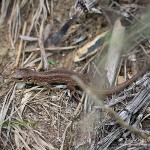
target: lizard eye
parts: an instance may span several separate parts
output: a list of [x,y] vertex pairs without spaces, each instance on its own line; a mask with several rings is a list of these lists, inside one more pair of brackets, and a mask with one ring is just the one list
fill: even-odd
[[28,82],[32,80],[31,79],[29,76],[28,81]]
[[17,78],[17,80],[21,80],[20,81],[24,79],[20,78]]

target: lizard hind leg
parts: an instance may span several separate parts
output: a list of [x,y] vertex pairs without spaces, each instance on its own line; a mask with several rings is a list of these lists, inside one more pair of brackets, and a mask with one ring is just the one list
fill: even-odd
[[71,92],[71,96],[75,98],[76,100],[80,102],[80,98],[74,85],[67,85],[68,89],[69,88]]
[[81,100],[79,99],[81,99],[76,91],[72,91],[71,94],[76,100],[80,102]]

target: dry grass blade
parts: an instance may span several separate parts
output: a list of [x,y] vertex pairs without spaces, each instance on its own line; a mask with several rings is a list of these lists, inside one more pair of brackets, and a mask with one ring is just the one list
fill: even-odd
[[60,150],[63,150],[64,146],[65,139],[68,128],[72,125],[72,121],[70,121],[66,127],[66,128],[63,134],[63,142],[62,142]]
[[0,134],[1,136],[2,128],[3,124],[6,119],[7,114],[11,104],[12,104],[12,102],[14,99],[14,97],[16,86],[10,89],[10,90],[5,97],[3,105],[0,112]]
[[21,23],[20,8],[18,0],[17,2],[15,1],[16,3],[13,4],[13,6],[11,14],[9,21],[9,34],[12,47],[14,48],[14,44],[15,44],[19,36],[20,31],[21,27]]
[[[50,143],[48,143],[43,140],[45,138],[41,137],[41,133],[38,132],[34,130],[35,131],[31,132],[33,138],[36,137],[36,142],[38,146],[39,144],[39,150],[41,150],[41,148],[45,149],[46,150],[46,148],[49,148],[49,150],[56,150],[56,148],[54,148],[54,146]],[[37,135],[35,135],[36,132]],[[34,132],[35,132],[35,133],[34,134]],[[35,145],[35,147],[36,147],[36,146]]]
[[4,0],[6,1],[2,1],[1,13],[0,18],[0,27],[4,22],[5,18],[7,14],[8,7],[11,1],[9,0]]
[[54,11],[54,4],[53,0],[51,0],[51,12],[52,24],[53,24]]
[[119,62],[123,48],[123,44],[125,29],[121,24],[120,19],[118,19],[115,23],[114,28],[112,33],[112,37],[110,41],[109,50],[108,48],[107,64],[107,77],[109,81],[109,82],[111,86],[114,82],[114,80],[116,76],[116,72]]
[[38,39],[38,38],[26,36],[20,35],[20,37],[23,41],[24,40],[32,42],[33,41],[37,41]]
[[33,148],[34,147],[36,150],[40,149],[38,150],[46,150],[48,148],[50,150],[52,150],[57,149],[53,147],[51,143],[46,143],[42,138],[41,136],[40,138],[40,133],[39,133],[28,126],[27,127],[27,131],[23,131],[20,127],[14,127],[15,139],[16,144],[18,149],[25,147],[26,148],[29,150],[31,150],[30,146],[31,144]]
[[[19,61],[21,56],[23,43],[23,40],[21,39],[18,52],[16,60],[15,66],[18,66],[19,65]],[[26,20],[24,23],[23,32],[22,30],[22,35],[24,35],[26,30],[27,24]]]
[[29,100],[29,99],[32,95],[32,93],[26,93],[24,97],[25,98],[22,98],[20,109],[20,113],[22,114],[25,107]]
[[41,53],[41,56],[44,62],[44,68],[47,69],[48,69],[48,65],[49,67],[47,57],[44,47],[44,43],[43,34],[43,24],[44,24],[43,20],[40,28],[40,36],[38,42],[39,40],[39,45]]
[[[33,12],[33,16],[31,20],[31,24],[28,34],[29,36],[31,31],[32,31],[33,27],[35,27],[37,29],[36,27],[40,24],[39,22],[40,18],[42,23],[45,19],[46,21],[47,15],[47,10],[45,5],[44,0],[39,0],[39,4],[37,9],[36,7],[36,11],[33,7],[33,10],[35,10],[35,12]],[[48,1],[46,0],[46,4],[48,4]],[[47,5],[48,10],[49,10],[49,6]]]
[[[31,150],[27,142],[26,144],[26,141],[25,141],[23,136],[21,134],[25,135],[25,134],[22,130],[22,134],[18,128],[15,128],[14,132],[15,134],[15,139],[16,145],[18,148],[19,149],[24,147],[28,149],[29,150]],[[22,143],[20,146],[20,140],[24,145],[23,147]]]
[[[66,47],[46,47],[45,50],[55,52],[55,53],[59,51],[62,51],[74,49],[78,46],[68,46]],[[25,52],[29,52],[38,51],[41,49],[39,48],[28,48],[28,46],[25,50]]]

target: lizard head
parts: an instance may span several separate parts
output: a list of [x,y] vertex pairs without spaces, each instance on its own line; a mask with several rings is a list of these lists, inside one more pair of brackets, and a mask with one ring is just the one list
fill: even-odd
[[23,68],[25,69],[18,69],[14,70],[10,76],[12,79],[22,80],[22,79],[31,77],[33,75],[34,71],[34,70],[27,69]]

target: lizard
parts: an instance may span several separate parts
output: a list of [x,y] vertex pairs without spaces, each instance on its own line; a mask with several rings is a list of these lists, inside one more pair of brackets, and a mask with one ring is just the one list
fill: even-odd
[[63,84],[67,85],[67,87],[74,91],[77,88],[82,88],[78,85],[79,84],[72,79],[73,76],[77,76],[79,79],[83,81],[83,83],[90,87],[91,90],[99,95],[109,95],[115,93],[116,93],[122,90],[138,79],[140,77],[150,68],[150,66],[148,63],[144,68],[131,78],[123,83],[116,86],[107,88],[105,89],[101,89],[93,87],[90,86],[90,83],[88,78],[84,75],[68,70],[55,69],[50,71],[38,72],[34,70],[23,68],[25,69],[17,69],[9,76],[13,79],[22,80],[28,83],[33,83],[49,87],[53,84]]

